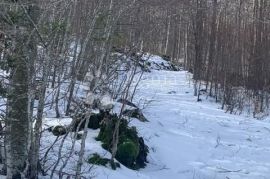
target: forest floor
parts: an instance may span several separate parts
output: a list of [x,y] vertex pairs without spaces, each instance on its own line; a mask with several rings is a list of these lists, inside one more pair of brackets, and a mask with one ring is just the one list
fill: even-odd
[[[220,104],[215,103],[213,99],[202,96],[202,101],[197,103],[197,99],[193,94],[193,86],[191,80],[192,76],[188,72],[182,71],[175,72],[175,71],[152,70],[152,73],[145,73],[137,91],[134,101],[142,108],[145,115],[149,122],[144,123],[134,119],[130,123],[131,126],[136,126],[140,135],[144,138],[146,143],[149,147],[148,163],[146,167],[137,171],[131,170],[121,165],[121,168],[114,171],[107,167],[94,166],[91,170],[91,175],[99,179],[129,179],[133,178],[150,179],[255,179],[270,179],[270,125],[269,120],[260,121],[244,115],[233,115],[226,113],[220,108]],[[109,158],[110,154],[101,147],[101,144],[94,139],[98,134],[98,130],[89,130],[86,147],[86,155],[97,152]],[[86,178],[90,178],[90,174],[85,173]],[[46,139],[51,141],[54,139]]]
[[134,178],[157,179],[244,179],[266,179],[270,178],[270,123],[267,121],[259,121],[246,116],[233,115],[225,113],[223,109],[219,109],[220,105],[213,102],[208,98],[202,96],[202,102],[197,102],[193,94],[193,88],[189,81],[191,77],[190,74],[184,71],[177,72],[167,71],[153,71],[150,73],[145,74],[144,78],[140,85],[136,98],[137,101],[145,100],[150,101],[143,111],[150,122],[146,123],[142,123],[134,119],[131,124],[137,127],[140,135],[146,140],[146,144],[150,147],[149,162],[146,168],[135,172],[125,168],[114,171],[101,167],[97,168],[97,178],[102,179],[123,179]]

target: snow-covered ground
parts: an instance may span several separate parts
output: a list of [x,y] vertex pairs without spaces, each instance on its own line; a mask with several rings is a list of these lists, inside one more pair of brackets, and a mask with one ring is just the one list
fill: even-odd
[[[150,149],[150,152],[148,157],[149,163],[146,168],[136,171],[129,170],[123,166],[115,171],[104,167],[94,167],[93,171],[97,179],[127,179],[131,178],[152,179],[270,179],[270,124],[266,121],[259,121],[248,117],[228,114],[219,109],[220,105],[205,99],[201,102],[196,102],[196,97],[193,96],[193,90],[189,80],[192,77],[185,71],[176,72],[168,71],[153,71],[145,74],[143,80],[140,84],[135,101],[141,101],[145,108],[143,112],[150,122],[144,123],[134,119],[131,124],[136,126],[140,135],[142,135]],[[90,149],[96,149],[97,145],[89,143]]]
[[[129,179],[133,178],[144,179],[270,179],[270,125],[269,120],[260,121],[244,115],[239,116],[225,113],[224,110],[220,109],[220,104],[215,103],[211,98],[206,99],[206,96],[202,96],[202,101],[197,103],[197,98],[193,96],[193,92],[192,75],[184,71],[169,71],[165,68],[164,70],[153,70],[153,67],[150,73],[144,73],[135,97],[135,104],[142,108],[144,114],[149,121],[145,123],[133,119],[130,124],[136,126],[139,133],[144,139],[149,148],[150,152],[148,156],[149,163],[145,168],[138,171],[131,170],[122,165],[121,168],[114,171],[109,168],[97,166],[90,166],[86,161],[83,166],[83,175],[86,179],[93,177],[99,179]],[[65,142],[61,157],[70,155],[70,159],[64,171],[68,173],[74,173],[79,150],[80,148],[80,141],[73,140],[70,134]],[[97,152],[102,156],[107,158],[111,157],[110,153],[101,147],[101,143],[95,140],[99,130],[89,130],[86,142],[85,161],[93,154]],[[46,118],[44,128],[61,124],[69,125],[71,121],[71,118],[54,119],[56,118]],[[44,148],[43,154],[56,138],[50,132],[44,132],[42,140],[41,148]],[[48,167],[54,164],[58,154],[57,144],[49,154],[47,164]],[[153,55],[153,58],[146,59],[152,64],[161,64],[169,63]],[[72,144],[72,140],[75,141],[75,153],[69,153]],[[46,111],[48,117],[51,111]],[[55,174],[53,178],[58,178]],[[83,95],[82,91],[78,94]],[[43,178],[49,178],[49,176]]]

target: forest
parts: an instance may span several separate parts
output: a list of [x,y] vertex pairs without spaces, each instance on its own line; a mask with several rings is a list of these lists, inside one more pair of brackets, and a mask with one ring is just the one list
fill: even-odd
[[[0,178],[15,179],[74,179],[106,178],[115,179],[139,178],[146,179],[185,179],[214,178],[218,179],[247,178],[253,179],[270,178],[269,148],[270,142],[267,138],[270,130],[269,116],[270,98],[270,1],[266,0],[0,0]],[[259,167],[252,168],[251,164]]]

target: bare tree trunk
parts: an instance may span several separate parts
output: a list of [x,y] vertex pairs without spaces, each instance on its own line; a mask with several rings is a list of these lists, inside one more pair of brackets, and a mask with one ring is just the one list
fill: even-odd
[[[211,84],[210,87],[210,96],[212,96],[212,74],[213,68],[212,70],[213,64],[213,63],[215,52],[216,33],[216,27],[217,9],[217,0],[213,0],[213,6],[212,10],[213,12],[211,26],[211,32],[210,41],[209,50],[208,65],[207,69],[206,80],[207,84],[206,89],[208,89],[209,79]],[[210,76],[211,74],[211,78]]]
[[91,114],[89,110],[85,115],[85,124],[83,134],[81,141],[81,146],[79,154],[79,158],[77,164],[75,178],[77,179],[81,179],[81,168],[83,164],[83,158],[85,151],[85,147],[86,139],[88,131],[88,128],[89,120],[91,116]]
[[171,18],[169,15],[168,20],[167,31],[166,36],[166,40],[164,53],[167,55],[168,51],[168,47],[170,34],[171,26]]
[[[6,144],[7,160],[7,178],[10,179],[17,178],[15,179],[25,178],[27,174],[29,165],[28,159],[30,142],[29,140],[31,132],[30,124],[32,119],[29,115],[32,111],[30,108],[31,99],[29,97],[29,86],[31,69],[29,68],[29,64],[33,63],[36,56],[36,47],[35,36],[30,32],[34,31],[32,24],[38,16],[37,2],[34,0],[23,0],[19,2],[13,2],[13,7],[16,13],[23,14],[17,23],[12,26],[13,38],[13,49],[12,53],[9,57],[10,62],[13,64],[11,71],[9,82],[9,88],[7,102],[7,118],[6,122],[7,128]],[[29,6],[22,5],[21,3],[25,4],[29,4]],[[36,4],[31,6],[30,4]]]

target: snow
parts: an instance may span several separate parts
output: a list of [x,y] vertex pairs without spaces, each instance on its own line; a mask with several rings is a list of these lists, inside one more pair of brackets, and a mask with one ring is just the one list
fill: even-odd
[[156,55],[153,55],[148,53],[142,56],[142,60],[147,61],[149,63],[150,67],[150,69],[159,70],[165,70],[166,68],[169,69],[171,68],[172,64],[169,62],[165,60],[161,57]]
[[[234,115],[226,113],[220,108],[220,104],[215,103],[205,97],[202,97],[202,102],[197,102],[197,98],[193,96],[193,86],[191,81],[192,75],[184,71],[179,71],[151,70],[151,73],[145,73],[139,86],[135,98],[135,104],[142,108],[145,116],[150,122],[143,123],[137,120],[132,120],[130,124],[136,126],[140,135],[145,139],[145,142],[149,147],[150,152],[148,156],[149,162],[145,168],[137,171],[131,170],[121,165],[121,168],[114,171],[107,167],[94,166],[90,172],[83,174],[87,178],[94,176],[98,179],[126,179],[130,178],[147,179],[241,179],[266,179],[270,178],[270,124],[268,120],[260,121],[244,115]],[[99,130],[89,130],[87,139],[85,159],[95,152],[110,159],[111,154],[101,147],[101,143],[96,141],[95,138],[98,134]],[[64,119],[59,120],[47,119],[47,125],[56,125],[60,123],[67,124],[71,119]],[[74,155],[67,167],[71,172],[76,162],[76,155]],[[43,143],[49,143],[55,139],[46,134]],[[156,63],[160,63],[160,58],[155,57],[151,58]],[[85,163],[83,169],[90,168],[89,164]],[[71,137],[66,143],[66,145],[71,145]],[[77,141],[75,149],[79,150],[79,144]],[[110,99],[104,99],[104,101],[110,101]]]
[[269,136],[270,128],[270,124],[266,121],[259,121],[248,117],[228,114],[219,108],[220,105],[205,99],[201,102],[196,102],[196,97],[193,96],[193,90],[189,80],[192,76],[184,71],[177,72],[167,71],[153,71],[144,75],[144,79],[141,83],[136,98],[137,101],[143,99],[150,102],[144,110],[144,113],[150,122],[146,123],[142,123],[136,120],[132,120],[132,125],[136,126],[150,148],[149,163],[146,168],[138,171],[134,171],[124,168],[113,171],[107,168],[99,167],[96,169],[97,179],[109,178],[107,179],[132,178],[163,179],[207,179],[211,178],[220,179],[228,178],[237,179],[257,179],[270,178],[270,140]]

